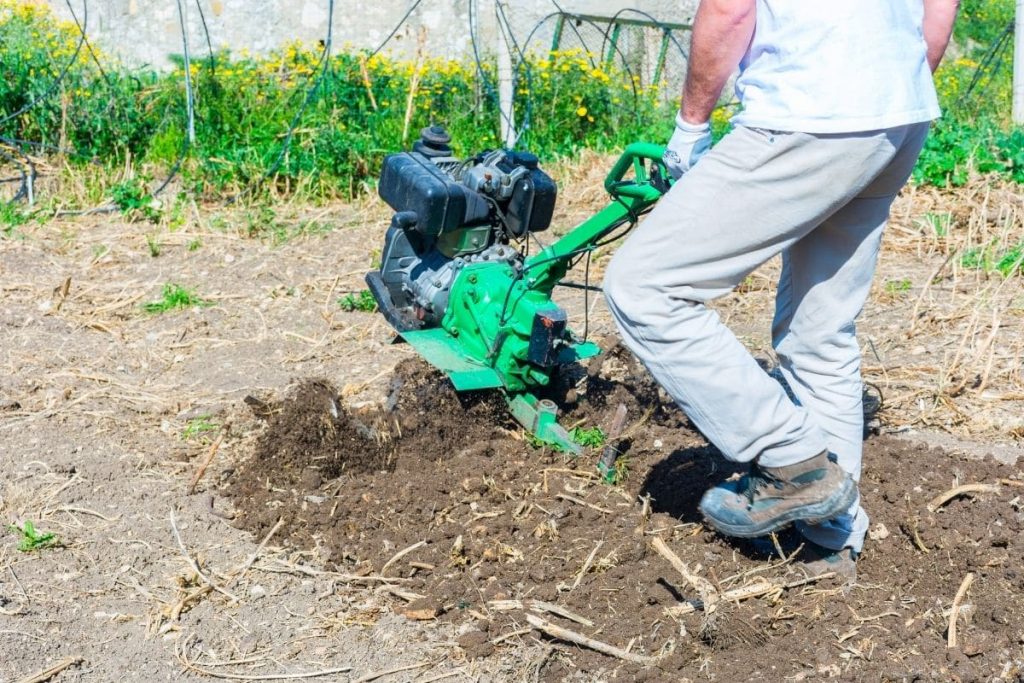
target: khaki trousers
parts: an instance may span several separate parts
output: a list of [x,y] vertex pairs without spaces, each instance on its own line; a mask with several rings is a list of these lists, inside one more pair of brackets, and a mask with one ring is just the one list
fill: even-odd
[[[928,122],[884,130],[840,135],[818,135],[737,127],[681,178],[615,254],[603,282],[607,301],[624,341],[702,432],[728,459],[776,467],[800,462],[826,449],[836,454],[842,467],[860,479],[863,425],[860,355],[854,324],[869,294],[882,235],[893,199],[910,176],[928,132]],[[772,332],[783,375],[797,398],[791,401],[780,384],[765,373],[707,303],[733,290],[755,269],[781,252],[783,259]],[[827,547],[861,549],[869,518],[857,502],[843,517],[800,529],[807,538]]]

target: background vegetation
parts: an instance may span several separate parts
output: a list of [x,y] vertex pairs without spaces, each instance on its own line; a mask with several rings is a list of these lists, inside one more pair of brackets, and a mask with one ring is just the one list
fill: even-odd
[[[76,25],[58,22],[36,5],[0,0],[0,136],[10,152],[59,155],[70,170],[87,165],[109,172],[90,174],[82,201],[115,202],[118,207],[147,217],[154,210],[149,194],[153,181],[178,170],[186,191],[211,199],[270,192],[301,193],[310,198],[352,197],[371,187],[383,155],[407,146],[422,127],[437,121],[448,126],[461,153],[497,146],[499,121],[493,67],[436,59],[401,62],[363,52],[335,53],[325,61],[321,51],[294,44],[265,57],[225,53],[192,55],[191,76],[195,94],[195,144],[187,146],[185,78],[183,61],[169,74],[127,69],[83,40]],[[973,173],[994,173],[1024,183],[1024,132],[1009,125],[1012,40],[1006,40],[1014,0],[965,0],[956,36],[957,46],[936,78],[947,116],[936,125],[915,175],[919,183],[962,185]],[[638,139],[664,140],[670,132],[674,94],[640,82],[586,53],[577,51],[530,55],[518,68],[518,119],[528,124],[519,144],[546,159],[572,154],[580,149],[613,150]],[[729,107],[716,113],[716,130],[720,135],[728,125]]]

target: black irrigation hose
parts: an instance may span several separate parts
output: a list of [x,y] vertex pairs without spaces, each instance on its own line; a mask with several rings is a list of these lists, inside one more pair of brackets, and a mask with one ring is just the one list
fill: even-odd
[[204,32],[208,49],[209,57],[209,66],[212,78],[216,79],[216,60],[212,43],[210,31],[207,22],[200,0],[195,0],[196,5]]
[[[575,34],[582,45],[587,48],[586,52],[591,53],[586,43],[575,24],[571,22],[569,22],[570,27]],[[551,0],[552,4],[556,7],[558,13],[567,17],[572,15],[570,13],[565,11],[563,7],[555,0]],[[596,68],[596,63],[591,55],[587,54],[592,68]]]
[[423,0],[416,0],[394,28],[382,42],[367,56],[370,58],[380,53],[401,28],[419,6]]
[[34,164],[29,156],[16,149],[11,150],[22,157],[24,161],[16,157],[4,150],[0,148],[0,156],[13,163],[21,167],[18,172],[19,176],[8,182],[19,182],[20,186],[18,190],[8,203],[13,204],[23,199],[32,199],[33,187],[37,174]]
[[266,181],[275,175],[283,163],[302,117],[320,89],[330,69],[330,58],[333,41],[333,25],[335,4],[334,0],[328,0],[328,28],[321,56],[314,73],[319,72],[312,84],[308,89],[301,105],[292,118],[286,132],[278,154],[275,160],[259,179],[227,200],[227,204],[233,204],[243,197],[262,186]]
[[962,95],[957,98],[954,107],[958,107],[971,95],[982,79],[985,71],[998,56],[996,69],[988,82],[992,81],[1002,65],[1007,49],[1011,43],[1010,39],[1014,32],[1015,21],[1010,21],[993,42],[989,49],[982,58],[973,75],[968,87]]
[[[65,0],[66,7],[67,6],[72,18],[85,42],[85,45],[94,63],[108,87],[113,87],[109,76],[102,66],[94,49],[87,37],[85,28],[75,12],[70,0]],[[87,17],[88,0],[83,0],[83,12],[85,17]]]
[[[161,195],[176,177],[180,171],[186,159],[191,148],[191,142],[186,134],[183,142],[182,147],[166,178],[162,182],[150,195],[154,198]],[[205,15],[200,4],[200,0],[196,0],[196,5],[199,12],[202,26],[204,31],[209,54],[209,66],[211,70],[211,77],[216,78],[216,62],[211,37]],[[182,31],[186,29],[182,21]]]

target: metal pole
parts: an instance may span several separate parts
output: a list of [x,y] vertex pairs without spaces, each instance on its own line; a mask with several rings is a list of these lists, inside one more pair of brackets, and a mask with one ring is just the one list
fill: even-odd
[[1014,47],[1013,106],[1013,122],[1018,125],[1024,125],[1024,0],[1017,0],[1016,9]]
[[[514,102],[514,75],[511,49],[506,32],[510,27],[505,26],[496,6],[495,10],[498,40],[497,47],[497,58],[499,93],[499,104],[501,112],[500,130],[501,134],[501,141],[504,147],[510,149],[515,145],[517,137],[515,121]],[[508,11],[504,6],[506,17]],[[501,0],[495,1],[500,4]]]

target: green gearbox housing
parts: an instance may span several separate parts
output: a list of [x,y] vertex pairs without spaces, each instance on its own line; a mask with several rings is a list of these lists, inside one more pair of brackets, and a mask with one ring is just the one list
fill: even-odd
[[381,268],[367,274],[367,282],[385,317],[424,359],[446,374],[458,391],[502,390],[514,417],[539,441],[566,452],[579,453],[580,448],[558,421],[555,403],[537,398],[537,392],[550,385],[558,368],[600,354],[599,346],[577,338],[569,328],[566,312],[552,300],[552,292],[573,265],[651,208],[670,187],[671,180],[661,160],[665,148],[644,142],[628,146],[609,174],[604,185],[612,198],[608,206],[529,258],[524,247],[530,233],[545,229],[553,211],[554,186],[531,155],[506,151],[488,152],[466,161],[453,158],[443,128],[426,129],[415,150],[387,158],[379,191],[397,213],[386,236]]

